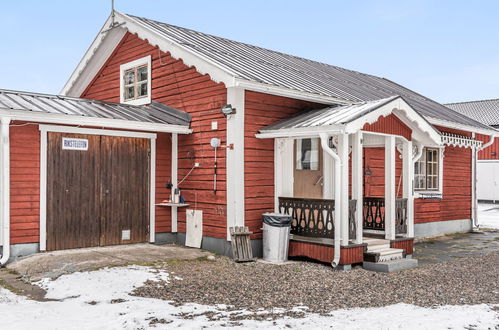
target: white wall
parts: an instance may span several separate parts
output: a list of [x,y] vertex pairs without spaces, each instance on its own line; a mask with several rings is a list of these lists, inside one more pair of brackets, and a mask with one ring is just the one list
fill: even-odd
[[477,200],[484,200],[499,201],[499,160],[478,160],[477,163]]

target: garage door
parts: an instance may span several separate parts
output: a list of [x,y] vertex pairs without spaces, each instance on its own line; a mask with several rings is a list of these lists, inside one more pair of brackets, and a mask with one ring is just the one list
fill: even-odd
[[150,143],[149,139],[60,133],[49,131],[47,151],[47,250],[53,250],[143,242],[148,241],[149,213],[149,157]]

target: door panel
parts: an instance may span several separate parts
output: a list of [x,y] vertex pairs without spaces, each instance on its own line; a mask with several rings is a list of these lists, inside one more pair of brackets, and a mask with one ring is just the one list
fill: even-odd
[[[55,250],[86,247],[99,245],[100,226],[99,217],[100,202],[99,198],[100,176],[100,166],[99,162],[100,144],[100,136],[69,134],[64,133],[48,132],[47,159],[47,250]],[[88,150],[62,150],[62,137],[88,139]]]
[[[47,250],[55,250],[117,244],[144,242],[148,241],[149,219],[149,163],[149,155],[150,143],[148,139],[57,133],[49,132],[48,137],[47,162]],[[88,143],[88,150],[62,150],[62,137],[86,139]],[[122,230],[129,230],[129,239],[123,240]]]
[[[101,136],[102,185],[101,230],[100,245],[110,245],[143,242],[148,241],[149,210],[149,139]],[[130,238],[122,240],[122,231],[130,231]]]
[[[299,144],[299,140],[295,140],[294,151],[294,197],[305,198],[322,198],[323,194],[323,164],[322,149],[319,142],[317,140],[317,155],[318,165],[315,170],[310,168],[313,166],[308,166],[300,169],[298,165],[299,159],[307,157],[302,157],[298,154],[303,150]],[[302,139],[305,140],[312,140],[310,139]]]

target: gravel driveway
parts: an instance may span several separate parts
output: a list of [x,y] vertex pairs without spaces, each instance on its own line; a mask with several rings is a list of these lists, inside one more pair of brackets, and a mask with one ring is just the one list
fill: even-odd
[[468,257],[437,264],[426,264],[415,269],[394,273],[376,273],[357,268],[350,271],[333,271],[330,266],[309,262],[295,262],[284,265],[273,265],[261,263],[238,264],[224,257],[217,257],[215,261],[201,260],[184,262],[164,263],[156,266],[179,278],[168,284],[149,283],[135,290],[134,295],[170,300],[179,305],[191,302],[210,305],[225,304],[232,310],[247,309],[251,311],[262,309],[283,308],[287,310],[300,305],[308,306],[309,312],[326,313],[334,309],[360,307],[379,307],[402,302],[426,307],[438,305],[489,304],[498,304],[499,262],[499,252],[494,252]]

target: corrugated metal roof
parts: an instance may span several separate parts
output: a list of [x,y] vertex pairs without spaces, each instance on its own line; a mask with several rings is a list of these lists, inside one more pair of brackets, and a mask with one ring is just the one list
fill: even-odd
[[17,91],[5,90],[0,89],[0,109],[19,110],[39,113],[60,114],[71,116],[98,118],[115,119],[148,123],[176,125],[189,127],[191,116],[188,114],[160,103],[154,102],[148,105],[142,105],[138,106],[70,97]]
[[270,131],[281,129],[302,128],[347,124],[380,107],[398,98],[398,96],[397,96],[374,101],[362,102],[344,106],[334,106],[322,109],[306,111],[287,119],[281,120],[260,130],[261,132]]
[[483,129],[490,129],[486,125],[464,116],[442,105],[413,91],[386,79],[278,52],[247,44],[144,18],[131,15],[123,14],[129,18],[138,22],[152,31],[184,47],[194,53],[213,61],[239,79],[281,87],[314,94],[332,97],[350,102],[361,102],[377,100],[396,95],[400,95],[417,111],[423,116],[457,123]]
[[449,108],[484,124],[497,127],[499,124],[499,99],[490,99],[486,100],[482,100],[465,102],[454,103],[444,104]]

